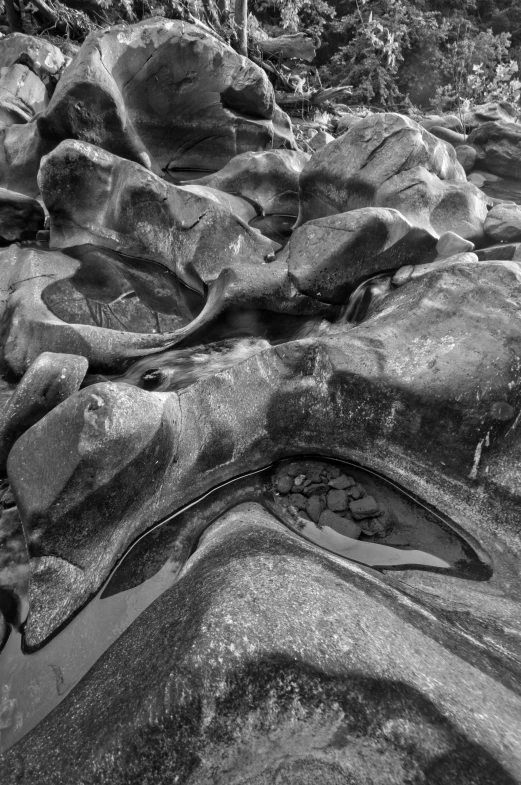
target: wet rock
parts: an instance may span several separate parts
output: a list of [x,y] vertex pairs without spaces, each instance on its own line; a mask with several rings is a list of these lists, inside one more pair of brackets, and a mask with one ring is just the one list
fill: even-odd
[[87,358],[68,354],[55,354],[47,352],[42,354],[32,363],[10,399],[0,414],[0,476],[5,476],[7,457],[14,442],[29,428],[51,410],[79,389],[88,368]]
[[334,478],[329,481],[329,486],[336,489],[344,490],[351,487],[355,485],[355,482],[352,477],[349,477],[344,474],[340,474],[340,476]]
[[474,147],[466,144],[460,144],[456,146],[456,155],[457,159],[462,166],[466,174],[469,174],[473,170],[477,157],[477,153]]
[[326,509],[321,514],[318,522],[320,527],[328,527],[348,538],[356,539],[360,536],[361,530],[360,525],[356,524],[352,519],[340,516],[335,512],[330,509]]
[[324,509],[324,503],[322,499],[317,495],[313,495],[307,500],[306,510],[310,518],[314,523],[318,523],[322,513]]
[[415,228],[396,210],[370,207],[359,209],[309,221],[294,232],[288,244],[279,256],[279,263],[288,265],[289,274],[299,291],[327,302],[345,304],[349,294],[361,280],[377,273],[399,267],[414,260],[431,261],[435,255],[436,237],[423,229]]
[[46,88],[42,81],[27,66],[16,64],[6,68],[0,68],[0,124],[5,127],[10,125],[28,122],[45,109],[48,103],[48,96]]
[[453,232],[447,232],[440,236],[436,246],[437,254],[438,258],[448,258],[457,254],[473,251],[475,247],[473,243],[461,237]]
[[315,783],[365,782],[405,785],[411,778],[507,785],[517,782],[521,756],[518,744],[504,745],[505,733],[515,740],[520,736],[521,703],[516,689],[502,682],[498,671],[487,667],[483,649],[456,630],[448,633],[445,618],[377,574],[333,557],[290,533],[257,504],[243,504],[229,511],[209,529],[175,585],[161,595],[93,666],[89,673],[29,735],[1,757],[0,774],[4,785],[16,785],[22,770],[24,785],[55,785],[58,771],[61,782],[126,784],[151,780],[163,785],[180,775],[188,785],[224,785],[232,779],[238,783]]
[[276,482],[276,488],[279,493],[285,494],[289,493],[293,485],[293,480],[288,474],[284,474],[277,477]]
[[214,172],[239,153],[295,146],[288,117],[276,106],[273,89],[264,72],[250,60],[239,55],[204,28],[181,21],[155,17],[133,25],[112,27],[90,35],[60,81],[47,110],[38,120],[41,135],[56,144],[67,138],[80,139],[166,174],[193,170]]
[[469,136],[468,141],[477,151],[477,162],[479,166],[498,176],[521,180],[521,125],[510,123],[486,122],[474,130]]
[[298,493],[292,493],[288,498],[290,504],[292,504],[296,509],[301,510],[305,510],[307,507],[307,501],[306,497],[302,494]]
[[324,130],[320,129],[311,139],[308,144],[311,149],[315,152],[321,149],[334,140],[334,138],[331,134]]
[[[518,410],[520,388],[516,356],[521,343],[520,286],[517,267],[505,262],[477,263],[474,254],[465,254],[426,270],[389,294],[364,323],[351,330],[338,326],[328,334],[272,347],[226,371],[183,390],[183,395],[139,392],[139,403],[121,406],[122,386],[107,384],[77,392],[23,435],[11,452],[7,471],[27,528],[39,532],[39,556],[54,554],[84,568],[91,590],[100,585],[121,549],[145,528],[225,480],[271,462],[273,455],[316,452],[361,461],[400,483],[459,522],[491,553],[516,562],[521,493],[517,485],[517,431],[504,438],[511,422],[497,421],[491,404],[501,400]],[[182,416],[169,417],[165,441],[179,439],[178,460],[164,459],[156,467],[137,441],[132,475],[132,505],[128,509],[128,483],[118,479],[114,456],[129,453],[108,415],[121,410],[129,445],[144,437],[143,415],[168,405],[181,408]],[[67,440],[76,440],[93,391],[107,401],[90,442],[89,464],[78,462]],[[110,504],[111,515],[98,515],[93,500],[83,498],[90,466],[96,466],[96,476],[115,477],[99,489],[99,503]],[[67,488],[79,488],[82,504],[71,510]],[[82,534],[81,548],[73,538],[70,527],[71,514]],[[60,455],[60,472],[49,473],[50,456]],[[302,462],[295,461],[293,477],[306,472]],[[102,441],[97,437],[104,427],[108,428]]]
[[521,261],[521,243],[501,243],[503,244],[493,245],[476,251],[476,255],[480,261],[502,260],[503,261]]
[[255,206],[258,213],[264,215],[283,214],[297,217],[299,208],[299,177],[310,156],[300,151],[288,150],[272,150],[264,152],[246,152],[231,159],[224,168],[214,174],[182,183],[185,184],[192,183],[209,187],[242,197]]
[[0,187],[21,193],[31,197],[36,197],[39,193],[37,177],[41,159],[54,146],[48,141],[41,138],[35,121],[24,124],[17,124],[0,128]]
[[37,201],[20,193],[0,188],[0,239],[6,242],[14,242],[18,240],[34,239],[38,230],[43,228],[45,217],[43,209]]
[[487,212],[488,198],[478,189],[466,181],[464,170],[457,160],[455,151],[410,119],[396,114],[383,114],[367,118],[313,156],[302,172],[300,183],[301,206],[299,224],[315,219],[368,206],[395,208],[415,226],[440,234],[450,230],[473,242],[480,243],[484,240],[483,225]]
[[57,77],[65,66],[65,57],[61,50],[45,38],[28,35],[21,33],[13,33],[0,39],[0,68],[9,67],[21,62],[29,67],[31,71],[42,79],[50,76]]
[[489,211],[485,224],[485,230],[488,236],[493,240],[497,242],[513,242],[521,240],[521,206],[514,204],[498,204]]
[[307,497],[313,494],[319,495],[328,493],[329,489],[329,485],[324,482],[322,483],[312,483],[304,489],[304,493]]
[[362,520],[365,518],[371,518],[377,515],[380,511],[378,503],[372,496],[366,496],[354,500],[349,503],[349,509],[355,520]]
[[327,497],[327,505],[329,509],[335,512],[343,511],[347,508],[348,502],[348,496],[346,490],[341,490],[333,489],[328,492]]

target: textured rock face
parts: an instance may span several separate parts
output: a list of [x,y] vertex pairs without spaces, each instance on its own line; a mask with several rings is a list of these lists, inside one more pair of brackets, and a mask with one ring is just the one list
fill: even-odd
[[401,214],[394,210],[368,207],[308,222],[295,231],[279,260],[287,264],[289,275],[299,291],[327,302],[342,305],[346,303],[349,295],[364,278],[408,264],[431,261],[435,255],[436,238],[425,230],[413,228]]
[[60,250],[89,245],[116,252],[132,258],[158,262],[176,274],[183,283],[202,294],[205,283],[215,279],[224,267],[242,263],[261,264],[273,251],[273,244],[247,225],[227,207],[223,207],[211,192],[206,195],[167,183],[141,166],[83,142],[65,141],[43,160],[39,176],[41,192],[51,217],[51,248]]
[[0,121],[2,126],[6,126],[28,122],[45,109],[48,103],[48,95],[44,84],[27,66],[17,64],[9,67],[0,68]]
[[521,240],[521,207],[513,204],[500,204],[493,207],[488,214],[485,224],[485,230],[488,236],[496,242],[513,242]]
[[180,170],[216,171],[239,153],[294,145],[289,119],[275,105],[273,89],[262,69],[197,27],[179,21],[152,19],[128,27],[118,26],[89,36],[73,63],[59,83],[48,110],[38,123],[41,135],[55,143],[68,138],[79,138],[122,156],[170,173]]
[[29,66],[32,72],[43,79],[49,76],[57,76],[65,66],[65,58],[60,49],[44,38],[40,38],[20,33],[14,33],[3,37],[0,41],[0,68],[10,67],[17,63],[24,63]]
[[493,174],[510,178],[521,179],[521,125],[510,123],[486,122],[471,133],[468,139],[469,144],[473,145],[477,152],[477,162],[480,168],[484,168]]
[[299,225],[309,220],[370,205],[397,209],[413,224],[441,234],[447,231],[453,231],[466,239],[479,243],[483,241],[483,225],[487,212],[487,199],[475,186],[466,182],[464,170],[457,160],[454,149],[437,139],[412,120],[398,115],[384,114],[369,117],[358,123],[349,131],[314,155],[304,169],[300,182],[301,207]]
[[[109,384],[86,389],[68,400],[19,438],[9,458],[8,472],[30,540],[38,531],[39,555],[53,554],[84,569],[85,586],[78,586],[76,600],[52,595],[52,605],[65,603],[65,617],[75,601],[78,607],[100,585],[118,554],[147,526],[222,481],[238,474],[245,465],[258,469],[276,455],[315,452],[363,460],[429,498],[435,484],[463,500],[480,477],[485,489],[474,511],[461,512],[467,530],[495,552],[493,528],[484,501],[488,494],[492,520],[501,520],[505,552],[516,553],[515,520],[519,513],[519,492],[516,483],[518,441],[515,429],[510,431],[519,403],[518,351],[520,346],[518,265],[505,263],[478,264],[471,259],[468,263],[448,260],[430,273],[428,264],[383,303],[366,322],[350,332],[338,327],[328,337],[305,340],[265,350],[231,370],[196,384],[179,395],[147,393]],[[148,453],[150,438],[162,422],[169,433],[156,469]],[[35,624],[34,646],[52,631],[41,618],[29,617],[27,636]],[[446,511],[455,520],[468,502],[454,502],[454,495]],[[127,481],[125,464],[120,471],[121,455],[132,456],[132,472]],[[158,426],[143,425],[143,411],[154,413]],[[111,515],[98,515],[97,500],[110,505]],[[511,496],[511,513],[493,499]],[[86,496],[85,479],[96,468]],[[61,466],[49,473],[50,457]],[[134,479],[146,472],[147,484]],[[80,445],[89,444],[85,459]],[[57,624],[61,614],[56,609],[53,624]],[[440,509],[440,490],[434,496]]]
[[519,732],[520,697],[488,671],[477,646],[467,650],[443,625],[438,611],[407,595],[399,584],[381,582],[372,572],[335,558],[298,539],[256,504],[244,504],[229,512],[207,532],[177,583],[143,613],[93,668],[87,677],[33,733],[5,755],[1,769],[5,785],[16,784],[22,771],[24,783],[138,783],[148,780],[169,784],[175,777],[189,785],[233,782],[243,785],[268,785],[279,780],[292,785],[318,782],[330,785],[347,782],[404,785],[412,778],[446,784],[456,781],[470,785],[510,785],[516,781],[521,760],[513,742]]
[[45,216],[41,205],[35,200],[22,194],[0,188],[0,239],[9,242],[19,240],[34,239],[37,231],[43,229]]

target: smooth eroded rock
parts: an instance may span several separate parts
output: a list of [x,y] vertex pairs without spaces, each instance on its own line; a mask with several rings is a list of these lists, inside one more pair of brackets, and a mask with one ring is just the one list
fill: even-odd
[[512,242],[521,241],[521,206],[514,204],[497,204],[489,211],[485,224],[485,230],[488,236],[496,242]]

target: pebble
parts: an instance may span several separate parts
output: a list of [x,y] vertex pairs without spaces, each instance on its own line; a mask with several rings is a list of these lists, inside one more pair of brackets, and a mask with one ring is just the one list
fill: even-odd
[[345,474],[341,474],[340,476],[329,481],[329,486],[336,489],[342,490],[346,489],[355,485],[355,480],[351,477],[346,476]]
[[284,494],[289,493],[293,485],[293,479],[289,475],[285,474],[277,477],[275,483],[276,488],[280,493]]
[[306,486],[303,492],[306,496],[327,494],[329,490],[329,485],[325,483],[311,483],[310,485]]
[[346,510],[348,505],[348,496],[345,490],[334,489],[329,491],[327,495],[327,505],[329,509],[335,512]]
[[307,500],[305,496],[299,493],[294,493],[289,496],[289,503],[293,505],[295,508],[303,510],[307,508]]
[[349,507],[351,513],[355,520],[362,520],[366,518],[371,518],[377,516],[380,511],[378,503],[372,496],[364,496],[363,498],[350,502]]
[[318,523],[320,516],[324,509],[325,505],[322,499],[318,496],[311,496],[307,501],[306,509],[309,516],[313,522]]
[[356,539],[360,536],[361,530],[361,526],[350,519],[339,516],[334,512],[326,508],[322,513],[319,520],[319,526],[326,526],[347,537]]

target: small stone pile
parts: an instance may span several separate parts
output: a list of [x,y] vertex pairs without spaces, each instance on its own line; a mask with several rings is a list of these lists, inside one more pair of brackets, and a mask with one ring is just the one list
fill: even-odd
[[352,477],[342,472],[339,467],[325,462],[309,461],[301,461],[279,466],[273,477],[273,486],[276,499],[286,514],[302,526],[305,520],[312,522],[319,528],[328,527],[347,537],[356,539],[362,534],[378,538],[385,536],[389,529],[389,517],[387,513],[373,496],[367,494],[363,486]]

